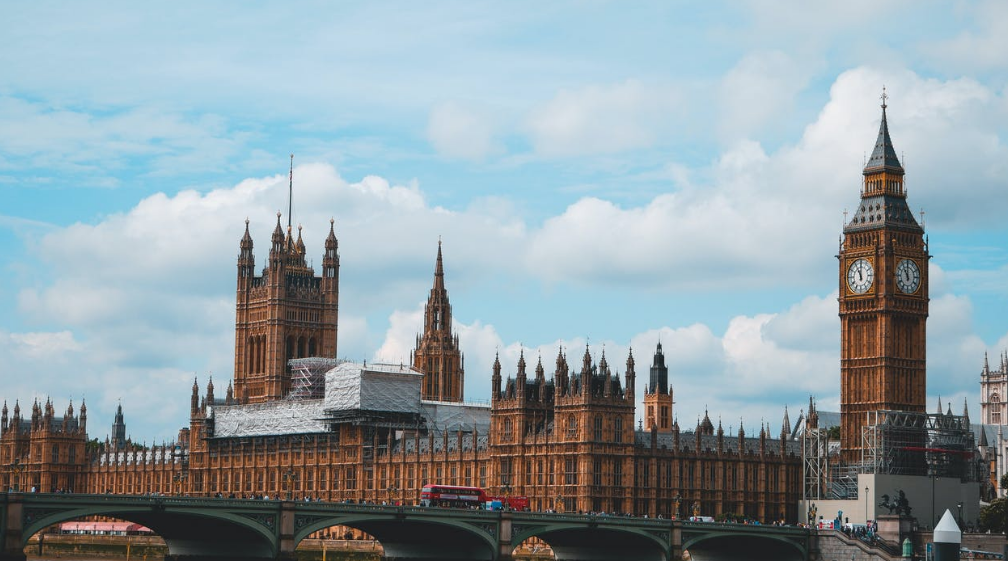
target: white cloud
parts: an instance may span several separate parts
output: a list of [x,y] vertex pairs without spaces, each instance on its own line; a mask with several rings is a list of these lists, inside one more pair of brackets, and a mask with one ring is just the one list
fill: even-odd
[[45,173],[68,172],[88,179],[88,185],[120,186],[114,172],[129,165],[131,158],[148,158],[151,163],[151,173],[159,175],[174,175],[182,173],[207,173],[228,166],[238,153],[244,152],[247,134],[229,130],[223,118],[212,114],[187,115],[170,108],[158,108],[151,106],[96,110],[56,107],[51,104],[0,95],[0,118],[5,124],[5,133],[0,140],[0,152],[18,157],[18,167],[42,169]]
[[427,129],[427,137],[441,156],[479,161],[500,150],[494,140],[494,128],[489,116],[455,102],[446,102],[435,106],[431,112]]
[[718,114],[718,128],[725,139],[751,138],[769,124],[792,111],[795,99],[808,82],[808,70],[791,57],[780,51],[748,53],[730,70],[722,78],[719,86],[720,110]]
[[[889,76],[861,67],[839,76],[823,109],[798,142],[769,154],[758,141],[738,141],[705,168],[684,171],[681,163],[667,166],[690,180],[637,206],[597,197],[580,199],[556,215],[544,209],[542,225],[525,223],[519,206],[498,196],[473,201],[459,211],[431,205],[417,182],[394,183],[375,175],[351,183],[326,164],[299,165],[295,170],[295,223],[303,224],[308,257],[318,264],[330,216],[335,218],[341,253],[340,357],[406,361],[419,327],[417,303],[430,286],[436,238],[443,235],[454,290],[476,292],[466,323],[457,324],[466,358],[467,395],[475,399],[488,395],[490,363],[498,350],[507,373],[523,348],[531,364],[541,352],[548,371],[561,344],[578,365],[585,341],[504,342],[495,327],[516,286],[557,285],[557,300],[569,307],[573,286],[601,299],[613,287],[696,294],[724,288],[754,290],[801,285],[801,295],[836,285],[835,252],[843,207],[857,204],[862,152],[871,148],[878,127],[874,95],[885,78],[893,97],[889,117],[895,142],[910,153],[911,205],[930,204],[929,223],[948,226],[971,214],[997,216],[1007,211],[997,180],[1002,152],[995,123],[972,118],[1003,99],[971,80],[929,81],[908,72]],[[102,380],[96,404],[113,404],[122,395],[137,412],[170,400],[172,408],[150,423],[156,435],[170,434],[183,420],[190,376],[212,371],[226,380],[232,365],[235,256],[245,217],[249,217],[261,270],[278,207],[286,201],[287,176],[248,179],[230,187],[149,196],[128,211],[29,236],[31,255],[44,261],[50,281],[20,286],[19,314],[65,335],[45,337],[7,336],[26,366],[29,349],[63,344],[78,380]],[[593,353],[605,352],[621,372],[628,342],[635,346],[642,390],[646,362],[661,331],[684,417],[701,414],[705,402],[713,412],[776,417],[785,402],[803,404],[809,392],[827,401],[838,392],[836,312],[831,299],[812,296],[777,314],[734,317],[717,333],[705,323],[636,327],[638,333],[622,341],[592,341]],[[531,126],[538,151],[555,156],[615,152],[651,144],[668,121],[660,114],[675,95],[631,81],[621,85],[565,91],[545,107]],[[969,300],[935,291],[932,320],[933,388],[974,383],[961,374],[963,363],[975,363],[983,345],[971,334]],[[61,387],[69,361],[32,362],[35,387]],[[965,125],[973,147],[950,146],[951,132]],[[979,169],[969,190],[948,189]],[[161,388],[181,380],[182,385],[169,396]],[[963,165],[948,169],[945,150]],[[940,269],[932,274],[934,288],[942,286]]]
[[672,87],[646,84],[636,80],[628,80],[622,83],[590,86],[574,90],[564,89],[559,91],[554,98],[531,112],[526,125],[536,152],[545,156],[571,156],[612,153],[651,146],[659,134],[668,134],[666,128],[679,110],[680,96]]
[[927,42],[922,47],[923,52],[933,59],[941,62],[958,73],[965,69],[1004,69],[1008,64],[1008,5],[996,0],[962,3],[958,8],[972,19],[972,29],[965,29],[953,38]]

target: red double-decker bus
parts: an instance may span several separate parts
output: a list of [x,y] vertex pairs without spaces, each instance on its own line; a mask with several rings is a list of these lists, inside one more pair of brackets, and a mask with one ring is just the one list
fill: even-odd
[[423,485],[420,494],[420,505],[425,507],[434,506],[439,507],[474,508],[496,510],[504,509],[515,510],[529,510],[529,498],[522,496],[497,497],[489,495],[481,488],[432,484]]
[[485,508],[487,497],[486,493],[480,488],[431,484],[423,485],[420,494],[420,506],[429,506],[465,508]]

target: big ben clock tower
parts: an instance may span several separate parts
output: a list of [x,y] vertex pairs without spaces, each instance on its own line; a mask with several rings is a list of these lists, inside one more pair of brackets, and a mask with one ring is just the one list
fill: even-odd
[[863,171],[864,180],[859,207],[845,227],[839,254],[839,314],[841,322],[841,445],[843,459],[850,464],[862,463],[864,449],[863,428],[870,423],[869,414],[881,410],[924,412],[926,389],[926,322],[928,314],[928,253],[924,233],[907,204],[903,170],[892,144],[886,120],[886,97],[883,92],[882,117],[875,147]]

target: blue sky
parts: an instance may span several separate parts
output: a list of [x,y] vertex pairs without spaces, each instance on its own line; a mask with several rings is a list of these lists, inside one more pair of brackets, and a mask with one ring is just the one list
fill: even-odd
[[795,414],[813,394],[823,409],[838,409],[839,335],[836,252],[845,210],[857,206],[863,159],[877,136],[881,87],[889,91],[889,129],[906,168],[910,207],[923,210],[932,253],[928,393],[932,409],[939,395],[978,416],[978,373],[986,350],[996,357],[1008,347],[1008,196],[1008,8],[998,2],[643,3],[583,2],[538,3],[310,3],[238,5],[179,2],[163,6],[30,3],[8,11],[0,26],[0,163],[0,396],[11,405],[52,396],[58,410],[87,398],[91,435],[103,437],[121,399],[133,438],[150,442],[171,439],[185,423],[192,377],[224,388],[233,368],[234,275],[238,243],[248,216],[259,265],[278,210],[286,212],[288,154],[295,153],[293,220],[302,225],[309,257],[319,264],[329,219],[334,217],[341,251],[340,356],[360,360],[408,360],[432,277],[438,238],[443,239],[447,282],[466,361],[466,398],[486,401],[493,355],[500,351],[505,374],[514,372],[520,350],[550,366],[561,346],[580,357],[587,342],[621,371],[631,345],[638,365],[647,364],[659,337],[666,350],[680,424],[689,428],[706,408],[728,427],[756,430],[765,420],[777,431],[785,405]]

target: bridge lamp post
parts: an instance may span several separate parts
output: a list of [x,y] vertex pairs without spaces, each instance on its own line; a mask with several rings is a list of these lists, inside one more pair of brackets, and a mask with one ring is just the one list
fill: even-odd
[[963,507],[963,503],[961,501],[957,503],[958,515],[959,518],[958,522],[960,526],[961,529],[963,525],[962,511]]
[[867,485],[865,488],[865,523],[867,526],[868,520],[868,496],[869,488]]
[[393,484],[387,487],[387,496],[391,505],[396,505],[396,501],[395,496],[399,489],[398,489],[397,485]]
[[284,489],[287,493],[287,501],[292,500],[293,485],[293,481],[295,477],[292,469],[289,468],[283,473],[282,478],[284,486]]
[[13,492],[20,492],[20,477],[25,467],[20,463],[20,458],[16,458],[9,466],[11,475],[13,479],[12,488]]
[[173,475],[173,481],[176,486],[176,495],[182,496],[182,485],[186,478],[186,474],[180,472]]

